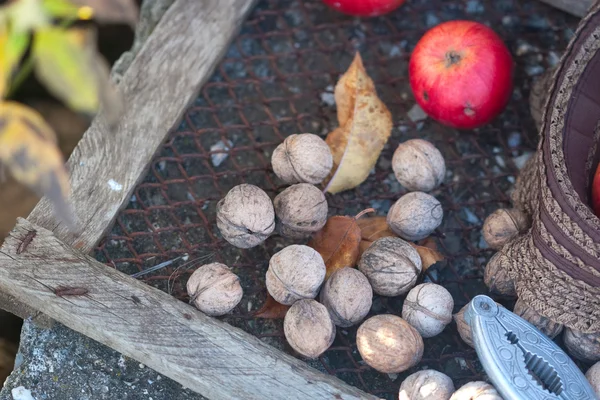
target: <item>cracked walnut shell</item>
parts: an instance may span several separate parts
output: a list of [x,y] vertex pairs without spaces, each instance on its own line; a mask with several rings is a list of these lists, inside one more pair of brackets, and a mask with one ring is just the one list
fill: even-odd
[[282,181],[288,184],[303,183],[319,184],[328,176],[333,166],[333,158],[329,147],[323,139],[316,135],[308,133],[301,134],[293,134],[287,137],[274,151],[272,155],[271,161],[274,172]]
[[421,139],[411,139],[399,144],[392,157],[392,168],[399,183],[409,191],[415,191],[428,192],[436,188],[443,182],[446,172],[446,168],[444,159],[441,153],[431,142]]
[[327,220],[328,210],[328,205],[325,196],[322,191],[312,184],[304,183],[300,183],[288,187],[275,197],[274,202],[274,206],[276,218],[276,229],[282,236],[294,239],[303,239],[308,237],[313,233],[320,230],[325,224]]
[[257,246],[269,237],[274,230],[275,226],[275,214],[273,205],[267,194],[257,186],[249,184],[241,184],[231,189],[224,198],[219,201],[217,205],[217,226],[221,233],[224,239],[234,246],[245,249]]
[[382,373],[400,373],[414,366],[421,360],[424,349],[423,339],[415,329],[403,319],[397,316],[389,314],[383,314],[371,317],[361,324],[357,331],[356,341],[359,352],[364,361],[373,368]]
[[444,212],[440,203],[435,197],[423,192],[411,192],[402,196],[393,204],[388,213],[387,218],[387,222],[392,231],[405,240],[414,241],[423,239],[427,237],[438,228],[442,221]]
[[200,266],[190,277],[187,282],[187,290],[191,303],[202,312],[210,316],[220,316],[228,313],[235,308],[242,298],[243,294],[243,290],[240,284],[239,277],[232,272],[226,265],[219,263],[213,263]]
[[315,299],[325,278],[326,271],[326,267],[322,257],[317,251],[312,248],[305,245],[290,245],[275,254],[271,257],[266,275],[266,286],[273,299],[281,304],[290,305],[301,299]]
[[502,398],[494,387],[488,383],[484,381],[474,381],[466,384],[461,387],[451,396],[450,400],[503,400]]
[[325,306],[312,299],[303,299],[294,303],[287,312],[284,318],[284,334],[288,342],[293,349],[304,356],[312,359],[316,358],[328,349],[334,341],[336,329]]
[[424,283],[414,287],[408,294],[404,302],[402,310],[402,317],[418,331],[423,338],[429,338],[437,335],[443,331],[446,326],[452,321],[452,311],[454,306],[454,302],[452,297],[448,290],[441,286],[433,283]]
[[448,400],[455,390],[452,379],[446,375],[438,371],[431,369],[419,371],[408,376],[401,384],[399,392],[399,400]]
[[364,319],[370,310],[372,303],[373,291],[366,276],[358,270],[353,268],[345,267],[334,272],[327,280],[321,289],[320,298],[321,303],[327,308],[334,323],[340,327],[349,327],[356,324]]

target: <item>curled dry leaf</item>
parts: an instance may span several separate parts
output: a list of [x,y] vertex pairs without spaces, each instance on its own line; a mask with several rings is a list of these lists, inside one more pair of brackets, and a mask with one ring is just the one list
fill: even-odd
[[372,79],[368,76],[359,53],[357,53],[350,67],[342,76],[336,85],[334,93],[336,102],[339,127],[326,136],[326,142],[330,147],[333,157],[333,166],[331,174],[325,179],[325,191],[336,193],[356,187],[367,179],[391,133],[392,125],[392,119],[390,111],[378,97]]
[[430,237],[423,240],[419,245],[413,243],[409,243],[417,250],[421,258],[423,271],[426,271],[430,267],[436,263],[440,261],[444,260],[444,256],[437,250],[437,246],[434,240]]
[[313,236],[307,245],[319,252],[325,262],[326,268],[326,280],[334,272],[344,267],[355,267],[359,256],[359,248],[362,237],[360,228],[357,222],[360,217],[369,212],[374,212],[375,210],[371,208],[362,211],[354,217],[346,216],[334,216],[329,218],[324,227]]
[[264,304],[260,309],[253,313],[253,317],[259,318],[272,319],[283,319],[290,307],[279,303],[267,292],[267,298]]
[[377,216],[358,219],[357,223],[361,230],[361,241],[359,247],[359,256],[362,256],[363,252],[376,240],[385,237],[398,237],[389,227],[385,216]]
[[63,157],[57,145],[55,134],[52,129],[35,110],[14,102],[1,102],[0,107],[0,162],[7,166],[15,179],[26,185],[40,195],[46,195],[53,204],[58,215],[72,228],[74,227],[73,213],[66,201],[70,194],[69,178],[64,163]]

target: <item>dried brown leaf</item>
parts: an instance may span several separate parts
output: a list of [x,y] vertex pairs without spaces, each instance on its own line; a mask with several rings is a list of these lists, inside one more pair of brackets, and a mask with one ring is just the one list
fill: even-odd
[[359,256],[359,248],[362,237],[360,228],[357,221],[363,214],[375,211],[372,209],[366,209],[354,217],[346,216],[336,216],[330,217],[324,227],[314,235],[307,244],[321,254],[327,268],[326,279],[334,272],[344,267],[355,267]]
[[325,190],[331,193],[336,193],[356,187],[367,179],[391,133],[392,125],[391,113],[382,101],[378,98],[373,81],[368,75],[363,65],[361,57],[358,52],[353,62],[337,83],[334,94],[336,102],[339,126],[326,137],[326,141],[332,152],[334,164],[331,173],[325,180]]
[[361,236],[362,236],[359,248],[359,256],[362,256],[363,252],[376,240],[384,237],[397,236],[389,227],[386,220],[386,217],[382,216],[377,216],[358,219],[357,223],[361,230]]
[[430,267],[436,263],[445,259],[445,258],[437,249],[437,245],[435,241],[430,237],[425,239],[418,244],[410,243],[417,251],[421,257],[422,263],[422,268],[424,272]]
[[267,298],[263,306],[253,314],[253,317],[259,318],[272,319],[283,319],[290,307],[279,303],[267,292]]

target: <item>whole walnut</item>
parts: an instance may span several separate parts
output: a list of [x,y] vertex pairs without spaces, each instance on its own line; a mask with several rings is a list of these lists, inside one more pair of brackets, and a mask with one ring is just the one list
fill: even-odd
[[408,294],[404,302],[402,310],[402,317],[418,331],[423,338],[429,338],[437,335],[443,331],[446,326],[452,321],[452,311],[454,306],[454,302],[450,293],[442,286],[432,283],[424,283],[414,287]]
[[515,297],[517,294],[514,281],[508,274],[506,270],[506,266],[509,262],[504,254],[498,252],[493,255],[484,269],[484,282],[491,292],[497,294],[510,297]]
[[600,362],[596,362],[593,366],[589,368],[585,375],[590,384],[594,390],[597,396],[600,398]]
[[435,197],[423,192],[411,192],[402,196],[393,204],[388,213],[387,218],[387,222],[390,228],[399,236],[407,240],[412,241],[420,240],[429,236],[441,224],[443,217],[443,210],[441,204]]
[[368,279],[375,293],[384,296],[396,296],[407,293],[416,283],[422,269],[422,260],[415,248],[405,241],[396,237],[385,237],[376,240],[365,250],[358,264],[358,268]]
[[320,184],[329,174],[333,165],[333,158],[329,147],[325,141],[316,135],[308,133],[301,134],[293,134],[287,137],[273,152],[271,161],[274,172],[281,180],[288,184],[299,183],[303,183]]
[[373,291],[366,276],[358,270],[353,268],[345,267],[336,271],[328,278],[320,292],[320,301],[326,307],[329,312],[334,324],[340,327],[349,327],[356,324],[364,319],[370,310],[372,303]]
[[454,391],[455,388],[451,378],[444,374],[435,370],[428,369],[419,371],[408,376],[401,384],[399,392],[399,400],[448,400]]
[[314,299],[317,295],[322,284],[325,278],[326,271],[326,267],[322,257],[317,251],[312,248],[305,245],[290,245],[275,254],[271,257],[266,275],[266,286],[273,299],[282,304],[287,305],[291,305],[298,300],[303,299]]
[[466,384],[459,388],[450,398],[450,400],[503,400],[502,398],[493,386],[486,382],[482,381],[474,381]]
[[[459,312],[453,315],[454,320],[457,326],[458,333],[463,341],[469,346],[474,348],[474,344],[473,342],[471,330],[465,319],[465,313],[470,303],[468,303],[460,309]],[[498,307],[503,307],[501,304],[497,303]]]
[[559,323],[554,322],[540,314],[520,299],[518,299],[514,306],[513,312],[526,320],[540,330],[544,334],[550,338],[553,339],[563,331],[563,325]]
[[382,314],[371,317],[361,324],[357,331],[357,347],[362,358],[368,365],[382,373],[397,373],[402,372],[414,366],[421,360],[424,349],[423,339],[413,327],[400,317],[389,314]]
[[275,197],[274,202],[274,206],[276,218],[276,229],[282,236],[294,239],[301,239],[306,238],[323,227],[327,221],[328,205],[325,196],[322,191],[312,184],[304,183],[300,183],[288,187]]
[[394,152],[392,160],[392,168],[399,183],[409,191],[417,191],[428,192],[439,186],[443,182],[446,171],[445,161],[441,153],[431,142],[421,139],[411,139],[400,144]]
[[498,209],[488,216],[484,222],[483,227],[483,235],[484,239],[490,248],[497,250],[512,239],[525,232],[529,229],[531,222],[528,216],[518,209]]
[[563,338],[564,343],[567,350],[570,355],[582,361],[590,363],[600,361],[600,333],[592,333],[586,334],[569,328],[565,328]]
[[287,312],[284,318],[284,334],[288,342],[293,349],[304,356],[312,359],[316,358],[328,349],[334,341],[336,329],[325,306],[312,299],[302,299],[294,303]]
[[234,246],[241,248],[249,248],[254,247],[261,243],[269,237],[274,230],[275,226],[275,214],[273,205],[267,194],[257,186],[249,184],[241,184],[231,189],[224,198],[219,201],[217,205],[217,226],[221,233],[224,239]]
[[199,267],[190,277],[187,282],[187,291],[190,298],[190,302],[197,308],[204,313],[211,316],[220,316],[228,313],[236,307],[242,298],[243,292],[238,276],[233,273],[226,265],[219,263],[211,263]]

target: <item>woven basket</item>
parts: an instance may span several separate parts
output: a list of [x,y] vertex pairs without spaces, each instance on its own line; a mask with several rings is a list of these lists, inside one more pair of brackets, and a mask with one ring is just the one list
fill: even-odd
[[527,233],[514,239],[503,246],[490,262],[513,279],[518,298],[544,317],[583,333],[600,333],[600,219],[596,217],[589,206],[590,188],[595,167],[600,159],[600,151],[596,150],[600,137],[600,6],[596,3],[582,21],[553,75],[543,111],[539,145],[536,154],[530,159],[518,178],[512,198],[515,207],[520,209],[531,217],[532,225]]

